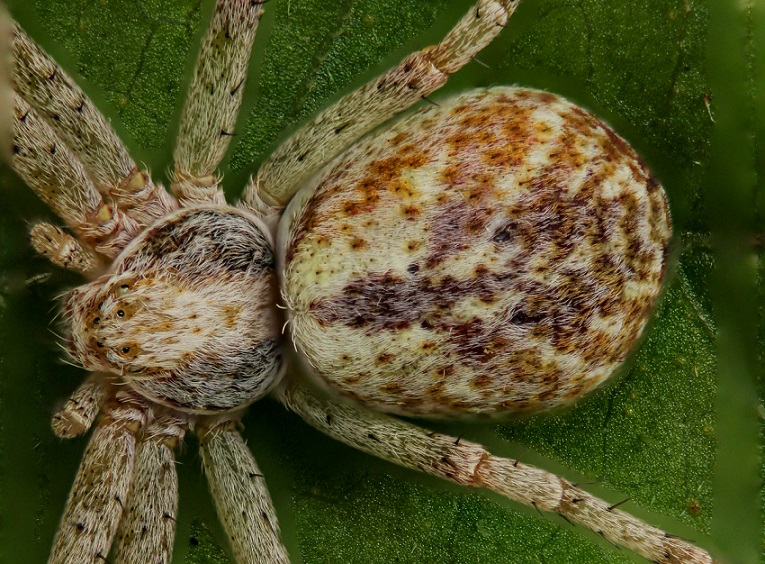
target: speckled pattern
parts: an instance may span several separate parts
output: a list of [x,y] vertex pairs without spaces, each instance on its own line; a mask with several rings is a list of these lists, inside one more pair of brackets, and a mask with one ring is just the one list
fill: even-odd
[[272,306],[275,300],[273,251],[263,226],[250,214],[225,206],[207,206],[182,209],[166,217],[137,237],[116,260],[110,273],[69,293],[64,313],[71,324],[70,353],[74,360],[92,370],[121,374],[129,386],[159,403],[191,412],[215,412],[239,408],[261,397],[276,383],[281,364],[277,316]]
[[318,376],[342,392],[387,412],[438,417],[465,414],[496,416],[510,412],[530,412],[572,402],[603,381],[624,360],[643,329],[662,285],[671,230],[665,193],[627,143],[598,118],[554,94],[526,89],[502,87],[473,91],[435,106],[428,106],[351,148],[299,194],[288,209],[280,233],[291,233],[280,242],[286,265],[282,291],[289,310],[292,337]]

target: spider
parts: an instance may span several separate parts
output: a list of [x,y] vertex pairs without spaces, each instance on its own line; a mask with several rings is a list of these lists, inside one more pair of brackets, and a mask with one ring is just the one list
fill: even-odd
[[[83,92],[17,25],[12,31],[13,168],[70,228],[39,222],[31,231],[32,246],[59,266],[82,273],[89,281],[63,297],[67,354],[92,374],[53,418],[54,433],[68,439],[94,428],[52,547],[50,562],[91,562],[113,553],[117,561],[170,561],[178,497],[173,451],[189,429],[196,432],[212,496],[238,562],[288,562],[265,481],[236,427],[247,406],[269,393],[317,429],[366,452],[465,485],[486,487],[538,509],[555,511],[652,560],[709,562],[708,553],[646,524],[556,476],[520,462],[491,455],[481,445],[421,428],[394,415],[440,418],[491,417],[544,410],[571,403],[605,380],[622,361],[643,329],[663,281],[671,225],[664,192],[626,142],[595,116],[553,94],[520,88],[500,87],[473,91],[421,109],[386,128],[373,130],[437,89],[504,28],[518,0],[479,0],[440,43],[407,56],[398,66],[346,96],[292,135],[259,169],[236,206],[227,205],[216,173],[233,131],[262,1],[219,1],[203,43],[181,121],[170,194],[137,167],[110,126]],[[284,362],[279,294],[297,359],[314,379],[299,378]]]

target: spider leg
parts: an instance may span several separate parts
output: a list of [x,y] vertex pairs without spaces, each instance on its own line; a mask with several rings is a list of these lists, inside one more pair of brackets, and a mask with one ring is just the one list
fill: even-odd
[[141,562],[153,564],[169,563],[172,556],[178,500],[178,481],[173,450],[182,441],[187,425],[187,418],[177,415],[160,415],[150,422],[144,430],[136,447],[135,460],[128,498],[115,540],[115,562],[127,564]]
[[52,262],[60,267],[87,275],[94,274],[100,266],[99,258],[92,250],[85,247],[75,238],[57,226],[43,221],[34,225],[30,233],[30,239],[33,246],[38,253],[44,255]]
[[311,425],[328,435],[353,447],[397,464],[443,478],[465,486],[484,487],[539,510],[553,511],[598,533],[614,544],[623,546],[654,562],[679,562],[712,563],[708,553],[684,540],[661,531],[578,488],[566,480],[536,467],[492,455],[479,444],[433,432],[386,415],[366,410],[344,402],[318,396],[301,386],[293,385],[278,392],[280,401]]
[[106,204],[90,180],[81,163],[60,140],[48,124],[19,96],[14,95],[14,131],[11,163],[14,169],[50,208],[81,236],[82,240],[103,254],[113,258],[139,231],[136,222],[121,211]]
[[518,4],[518,0],[479,0],[440,43],[409,55],[397,66],[344,97],[300,129],[282,144],[263,164],[256,175],[245,188],[241,206],[263,216],[265,206],[282,207],[300,187],[325,165],[360,137],[411,106],[442,86],[450,75],[466,64],[500,32]]
[[105,561],[114,537],[127,495],[133,468],[135,445],[135,435],[145,423],[147,406],[129,394],[120,393],[105,406],[104,414],[96,427],[87,447],[66,505],[54,542],[48,564],[92,563]]
[[197,429],[204,469],[219,518],[230,540],[236,561],[242,564],[254,562],[289,563],[286,550],[281,541],[278,522],[264,479],[250,451],[236,428],[236,422],[228,421],[215,426]]
[[155,185],[147,174],[139,170],[110,124],[73,80],[36,44],[25,33],[18,25],[14,25],[12,43],[13,64],[11,74],[13,87],[26,102],[54,128],[55,132],[85,166],[97,190],[123,210],[140,225],[147,225],[177,208],[177,202],[160,186]]
[[250,54],[262,8],[262,2],[247,0],[218,0],[210,25],[203,40],[183,112],[174,154],[175,164],[172,189],[184,205],[205,202],[225,203],[225,197],[219,186],[220,178],[214,174],[226,151],[234,129],[241,102]]
[[110,391],[110,387],[103,374],[94,373],[75,390],[61,409],[52,416],[51,426],[57,437],[64,439],[73,438],[82,434],[89,430],[105,402]]

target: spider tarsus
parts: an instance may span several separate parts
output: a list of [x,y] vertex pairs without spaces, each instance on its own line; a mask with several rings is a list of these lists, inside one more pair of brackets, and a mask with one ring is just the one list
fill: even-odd
[[454,442],[454,445],[457,446],[459,445],[460,441],[462,438],[464,434],[460,434],[456,439]]
[[226,136],[232,137],[238,135],[234,132],[229,132],[224,129],[221,129],[220,134],[221,137]]

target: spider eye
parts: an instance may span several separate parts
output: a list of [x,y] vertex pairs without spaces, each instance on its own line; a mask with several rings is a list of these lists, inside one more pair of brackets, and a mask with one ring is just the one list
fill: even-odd
[[104,346],[102,342],[98,341],[97,340],[96,344],[99,348],[103,348]]
[[93,325],[98,325],[100,322],[100,317],[97,317],[93,319]]
[[130,352],[130,347],[126,346],[121,349],[122,353],[126,354]]
[[124,317],[125,313],[124,310],[121,309],[117,311],[117,315],[120,317]]

